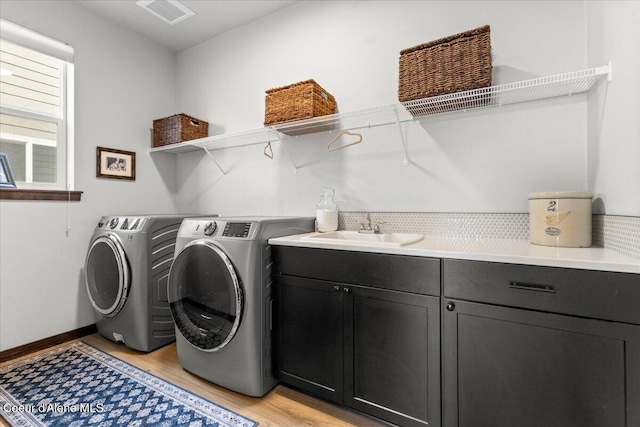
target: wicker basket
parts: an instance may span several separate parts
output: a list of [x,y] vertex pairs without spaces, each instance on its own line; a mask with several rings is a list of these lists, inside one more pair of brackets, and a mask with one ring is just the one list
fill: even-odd
[[312,79],[285,86],[267,90],[265,100],[265,116],[264,125],[269,126],[322,116],[336,113],[337,104],[334,97],[320,86]]
[[153,120],[153,147],[157,147],[181,142],[206,137],[208,136],[208,122],[181,113],[169,117]]
[[402,102],[475,89],[491,86],[492,80],[491,46],[490,41],[490,26],[486,25],[478,28],[409,48],[400,51],[399,70],[399,80],[398,99]]

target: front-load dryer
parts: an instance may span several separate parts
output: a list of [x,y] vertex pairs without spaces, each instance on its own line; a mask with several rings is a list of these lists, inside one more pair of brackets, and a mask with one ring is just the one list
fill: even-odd
[[267,242],[269,238],[311,232],[314,228],[314,218],[250,217],[222,217],[218,218],[188,218],[183,221],[177,237],[175,258],[171,268],[169,280],[169,301],[176,328],[176,342],[178,359],[183,368],[204,379],[237,392],[252,396],[263,396],[277,384],[272,368],[271,320],[274,282],[272,266],[271,248]]
[[96,326],[101,335],[115,342],[123,342],[128,348],[148,352],[175,341],[175,329],[170,312],[167,294],[168,275],[175,251],[175,243],[179,228],[185,216],[169,215],[133,215],[127,216],[102,217],[98,223],[91,240],[84,268],[86,286],[90,301],[96,313]]

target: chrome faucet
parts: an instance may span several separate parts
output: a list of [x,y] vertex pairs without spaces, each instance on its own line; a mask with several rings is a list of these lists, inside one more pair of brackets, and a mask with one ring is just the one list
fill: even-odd
[[359,223],[359,228],[358,232],[360,233],[367,234],[379,234],[381,233],[380,226],[381,225],[385,223],[386,222],[379,222],[372,225],[372,223],[370,213],[367,213],[366,216],[367,222],[366,224],[362,222]]

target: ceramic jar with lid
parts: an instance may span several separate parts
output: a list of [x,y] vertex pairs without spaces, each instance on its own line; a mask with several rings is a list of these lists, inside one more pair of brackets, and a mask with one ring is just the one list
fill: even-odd
[[542,192],[529,194],[529,201],[530,243],[539,245],[563,247],[590,247],[592,243],[592,204],[593,194],[588,192]]

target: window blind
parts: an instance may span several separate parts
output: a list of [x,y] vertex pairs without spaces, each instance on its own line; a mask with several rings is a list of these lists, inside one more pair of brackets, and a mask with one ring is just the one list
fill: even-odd
[[73,63],[73,47],[67,44],[28,29],[0,18],[0,38],[4,39],[11,42],[40,52],[64,61],[68,63]]

